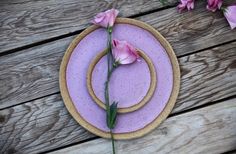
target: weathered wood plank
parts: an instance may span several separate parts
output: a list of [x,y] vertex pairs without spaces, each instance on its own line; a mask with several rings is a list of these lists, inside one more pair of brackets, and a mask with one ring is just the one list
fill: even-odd
[[[46,44],[27,49],[20,52],[0,57],[0,108],[6,107],[34,99],[57,92],[58,92],[58,71],[61,58],[70,42],[74,37],[74,36]],[[218,13],[214,14],[205,10],[201,3],[198,8],[192,12],[181,14],[176,13],[176,9],[172,8],[138,18],[156,27],[170,42],[173,46],[178,56],[197,51],[217,44],[236,39],[236,30],[231,31],[223,16]]]
[[235,150],[224,153],[225,154],[236,154],[236,148]]
[[[25,153],[36,153],[64,146],[84,140],[93,137],[92,135],[80,127],[71,117],[64,106],[59,94],[55,94],[41,99],[6,109],[0,111],[0,150],[5,151],[15,151]],[[182,72],[182,84],[178,101],[173,112],[174,113],[198,106],[201,104],[206,104],[212,101],[216,101],[236,94],[236,65],[235,61],[236,57],[236,42],[234,42],[223,46],[204,51],[185,57],[179,59]]]
[[203,104],[232,96],[236,95],[236,42],[234,42],[229,44],[217,47],[201,52],[180,58],[179,60],[181,71],[181,84],[180,93],[178,99],[178,103],[176,106],[175,111],[185,110],[194,106],[198,106]]
[[0,57],[0,108],[2,108],[17,104],[50,94],[54,93],[59,91],[58,75],[60,62],[65,51],[71,40],[71,38],[65,39],[48,44],[26,50],[5,56]]
[[[166,37],[176,51],[178,55],[183,55],[195,51],[219,44],[234,40],[236,40],[236,30],[231,30],[226,20],[223,15],[221,11],[214,13],[210,12],[206,10],[206,4],[201,1],[198,3],[196,3],[196,9],[192,11],[179,14],[180,13],[176,13],[176,8],[174,8],[167,10],[160,11],[149,15],[139,17],[138,19],[146,22],[154,27],[160,31],[162,35]],[[230,3],[230,1],[223,1],[226,3]]]
[[[163,7],[158,0],[126,1],[127,0],[117,1],[102,1],[98,0],[95,2],[92,0],[88,1],[82,0],[78,1],[72,0],[61,3],[53,0],[43,1],[25,1],[23,0],[19,2],[0,1],[0,24],[1,22],[0,31],[0,53],[9,50],[45,40],[72,33],[83,29],[89,25],[89,22],[95,13],[113,6],[121,10],[121,16],[125,17],[157,9]],[[180,49],[188,43],[188,49],[185,51],[194,50],[198,50],[199,46],[202,48],[206,47],[205,42],[202,44],[202,40],[204,40],[208,37],[212,37],[208,45],[213,45],[215,41],[221,43],[234,39],[233,34],[232,34],[228,25],[220,12],[214,14],[210,12],[206,15],[202,12],[206,12],[205,7],[206,3],[200,2],[196,10],[192,12],[182,14],[178,14],[175,8],[170,9],[142,17],[140,19],[149,23],[162,30],[164,35],[174,42],[181,42],[188,41],[184,44],[175,47]],[[173,5],[176,4],[176,0],[169,0],[169,5]],[[228,0],[223,2],[229,3],[234,0]],[[197,39],[201,41],[191,42]],[[224,39],[221,34],[226,35]],[[197,36],[192,37],[193,33]],[[196,16],[192,17],[193,13]],[[184,31],[186,34],[182,34]]]
[[[164,6],[157,0],[135,0],[131,1],[123,0],[69,0],[61,2],[62,1],[49,0],[45,1],[37,0],[32,1],[24,0],[15,0],[13,1],[4,0],[0,2],[0,53],[9,50],[34,43],[53,38],[70,33],[83,29],[88,26],[88,24],[93,16],[97,13],[113,7],[119,9],[123,17],[131,16],[161,8]],[[170,5],[174,5],[178,0],[169,0]]]
[[37,153],[46,150],[76,142],[92,137],[93,135],[84,130],[81,126],[79,126],[69,114],[66,109],[63,103],[59,94],[48,97],[45,97],[36,101],[35,101],[4,110],[0,111],[0,147],[0,153]]
[[[117,141],[116,144],[117,153],[124,154],[130,154],[134,153],[137,154],[150,153],[148,154],[160,153],[164,154],[166,153],[170,154],[181,153],[189,153],[193,154],[198,153],[220,153],[235,149],[236,141],[236,130],[235,132],[236,124],[236,99],[232,99],[227,101],[190,112],[177,116],[172,117],[166,120],[161,126],[151,133],[142,138],[126,141]],[[111,145],[110,141],[103,139],[98,139],[80,144],[60,150],[49,153],[52,154],[93,154],[98,153],[107,154],[111,153]]]

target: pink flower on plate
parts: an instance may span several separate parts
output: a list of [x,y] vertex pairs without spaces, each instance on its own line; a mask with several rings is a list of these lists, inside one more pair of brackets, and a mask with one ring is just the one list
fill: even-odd
[[236,4],[231,6],[226,7],[224,11],[224,15],[226,18],[231,27],[231,29],[234,29],[236,26]]
[[194,9],[194,1],[196,0],[180,0],[180,3],[177,7],[179,11],[180,12],[181,12],[185,9],[187,8],[188,10],[189,11],[193,9]]
[[112,42],[113,47],[112,50],[112,54],[114,58],[116,63],[121,64],[130,64],[136,61],[137,61],[140,56],[139,56],[136,48],[135,48],[130,44],[126,41],[122,41],[114,39]]
[[209,0],[207,1],[208,3],[206,7],[209,11],[215,12],[216,10],[221,8],[223,1],[221,0]]
[[101,26],[106,28],[111,27],[113,26],[116,18],[119,12],[119,11],[115,9],[111,9],[109,10],[108,10],[104,12],[98,13],[94,18],[92,21],[93,24]]

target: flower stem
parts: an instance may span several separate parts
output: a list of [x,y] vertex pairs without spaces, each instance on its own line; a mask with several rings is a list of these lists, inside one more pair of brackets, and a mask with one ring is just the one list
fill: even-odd
[[106,105],[106,109],[109,110],[109,101],[110,103],[109,96],[109,82],[111,74],[110,71],[111,73],[111,65],[112,67],[111,63],[112,63],[111,47],[112,27],[108,27],[107,30],[108,37],[107,44],[107,57],[108,65],[107,69],[108,67],[107,73],[108,71],[107,75],[107,79],[105,87],[105,97]]
[[111,27],[108,27],[107,32],[108,35],[107,48],[108,46],[107,51],[107,60],[108,64],[107,62],[108,67],[106,68],[108,68],[107,73],[108,71],[107,76],[107,81],[105,83],[105,99],[107,113],[110,110],[109,105],[110,100],[109,99],[109,82],[111,74],[110,72],[111,68],[110,69],[111,63],[111,58],[110,60],[111,56],[111,36],[112,32]]
[[110,71],[112,62],[113,62],[112,51],[111,50],[112,46],[111,42],[112,38],[112,27],[108,27],[107,32],[108,36],[107,47],[108,47],[107,51],[108,65],[108,73]]
[[114,142],[114,138],[113,133],[111,128],[110,131],[112,143],[112,148],[113,154],[115,154],[115,149]]
[[[111,48],[111,41],[112,27],[108,27],[107,31],[108,35],[108,39],[107,46],[108,46],[107,51],[108,70],[107,71],[107,81],[105,83],[105,95],[106,111],[108,116],[106,117],[109,118],[110,114],[110,110],[111,110],[110,106],[109,93],[109,84],[110,78],[112,73],[116,67],[113,66],[113,60]],[[111,138],[112,142],[112,148],[113,154],[115,154],[115,147],[114,138],[112,130],[112,128],[108,126],[110,129]]]

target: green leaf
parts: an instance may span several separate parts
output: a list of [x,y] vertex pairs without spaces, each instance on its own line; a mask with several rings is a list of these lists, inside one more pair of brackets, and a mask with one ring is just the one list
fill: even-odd
[[164,6],[168,3],[167,0],[159,0],[162,4]]
[[115,126],[117,114],[118,107],[117,109],[118,102],[113,102],[113,103],[110,108],[111,114],[111,125],[113,129]]
[[107,110],[106,118],[107,126],[109,129],[110,127],[110,105]]
[[118,102],[114,102],[109,106],[109,110],[107,112],[107,124],[108,128],[113,129],[115,127],[117,114],[117,110],[118,110],[117,106]]

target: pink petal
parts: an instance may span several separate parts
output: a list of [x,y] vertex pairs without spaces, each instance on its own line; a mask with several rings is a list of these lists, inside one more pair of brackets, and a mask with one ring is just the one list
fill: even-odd
[[131,45],[129,43],[127,46],[129,49],[130,54],[134,55],[137,59],[138,58],[140,57],[137,51],[138,50]]
[[113,40],[113,43],[112,54],[115,60],[121,64],[128,64],[132,63],[138,59],[139,57],[139,56],[136,49],[126,41]]
[[120,64],[128,64],[134,62],[136,60],[135,56],[126,51],[122,50],[124,51],[120,50],[119,53],[118,58],[117,56],[117,60],[118,60]]
[[222,0],[220,0],[220,2],[218,4],[218,9],[220,9],[223,3]]
[[236,5],[232,5],[234,6],[229,6],[227,7],[225,12],[224,13],[225,16],[227,20],[231,27],[231,29],[234,29],[236,26]]
[[232,29],[236,28],[236,23],[229,21],[228,21],[230,25],[231,29]]
[[94,21],[97,23],[101,22],[105,17],[107,15],[104,13],[100,13],[96,15]]
[[92,22],[93,23],[100,26],[107,28],[109,26],[113,26],[116,18],[118,14],[119,11],[114,9],[110,9],[112,10],[108,10],[104,12],[98,13],[94,18]]
[[212,4],[216,1],[214,0],[208,0],[208,5],[211,5],[209,6],[214,5]]
[[187,8],[188,10],[192,10],[194,7],[194,0],[181,0],[180,4],[177,6],[179,12],[181,12],[185,9]]
[[119,12],[118,10],[112,9],[111,9],[109,13],[109,26],[111,26],[111,28],[114,24],[116,18]]
[[207,10],[214,12],[218,9],[220,9],[222,5],[222,0],[208,0],[208,3],[206,9],[207,7]]
[[117,42],[116,41],[118,40],[113,39],[112,42],[112,46],[115,47],[117,46]]

